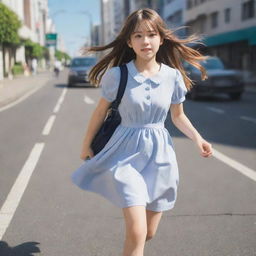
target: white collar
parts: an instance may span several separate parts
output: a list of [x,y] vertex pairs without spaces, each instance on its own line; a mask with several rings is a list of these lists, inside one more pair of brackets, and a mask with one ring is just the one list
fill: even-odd
[[161,64],[160,70],[154,75],[148,78],[146,77],[138,71],[134,63],[134,59],[132,60],[126,64],[128,69],[128,71],[133,78],[139,83],[142,83],[149,79],[151,81],[156,84],[160,84],[163,78],[165,71],[164,73],[165,67],[166,65],[162,63]]

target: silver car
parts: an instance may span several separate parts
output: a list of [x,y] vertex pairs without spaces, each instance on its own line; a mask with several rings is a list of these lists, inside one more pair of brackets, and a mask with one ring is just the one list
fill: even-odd
[[91,69],[96,63],[97,62],[95,57],[76,57],[72,59],[69,69],[68,80],[68,87],[72,86],[76,84],[87,83],[89,82],[88,77],[89,72]]
[[209,78],[203,81],[201,79],[201,72],[193,66],[187,62],[183,63],[185,69],[188,75],[195,83],[192,89],[188,93],[188,97],[194,100],[198,98],[198,96],[212,96],[216,94],[224,93],[229,95],[231,99],[236,100],[240,100],[241,96],[244,91],[244,85],[243,81],[242,72],[237,70],[226,69],[223,63],[220,58],[216,57],[211,57],[205,61],[199,62],[206,70],[208,77]]

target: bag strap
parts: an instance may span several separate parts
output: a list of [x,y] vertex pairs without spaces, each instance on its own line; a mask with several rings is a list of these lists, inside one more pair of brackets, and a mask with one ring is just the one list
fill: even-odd
[[126,87],[128,75],[128,72],[126,64],[121,64],[123,65],[119,66],[120,70],[120,79],[118,91],[116,99],[113,101],[111,106],[112,108],[117,110],[118,107],[120,103],[124,93]]

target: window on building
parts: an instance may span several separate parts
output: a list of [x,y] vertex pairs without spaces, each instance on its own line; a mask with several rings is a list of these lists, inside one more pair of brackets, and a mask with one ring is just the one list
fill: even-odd
[[206,17],[204,17],[200,19],[199,24],[200,33],[202,33],[206,32],[206,26],[207,22],[206,21]]
[[197,6],[195,5],[200,5],[202,3],[206,2],[208,0],[194,0],[194,5]]
[[218,12],[213,12],[211,15],[211,26],[212,28],[216,28],[218,25]]
[[224,11],[224,15],[225,23],[230,23],[231,9],[230,8],[226,8]]
[[31,28],[31,15],[30,10],[31,6],[30,5],[30,1],[28,0],[23,0],[23,6],[24,10],[23,8],[24,18],[24,24],[29,28]]
[[193,6],[193,0],[187,0],[187,9],[191,9]]
[[242,20],[246,20],[254,17],[255,15],[255,1],[253,0],[249,0],[249,1],[242,3],[242,11],[241,15]]
[[167,22],[170,27],[174,27],[181,24],[182,20],[182,11],[180,10],[176,12],[172,15],[167,18]]
[[166,4],[168,4],[174,1],[175,0],[165,0],[166,2]]

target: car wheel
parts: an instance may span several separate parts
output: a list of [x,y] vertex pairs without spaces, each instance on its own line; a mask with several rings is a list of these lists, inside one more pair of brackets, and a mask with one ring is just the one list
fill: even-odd
[[69,81],[68,80],[67,87],[72,87],[73,85],[73,83],[72,83]]
[[241,98],[242,93],[230,93],[229,95],[232,100],[240,100]]

